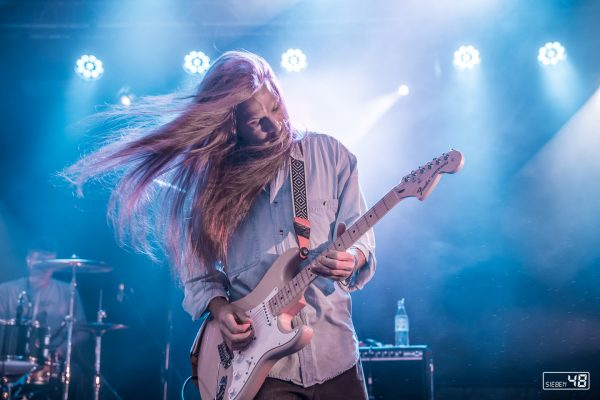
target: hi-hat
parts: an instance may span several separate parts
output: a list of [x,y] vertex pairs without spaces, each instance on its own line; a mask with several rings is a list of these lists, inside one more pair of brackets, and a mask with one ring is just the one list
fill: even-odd
[[68,272],[75,269],[76,273],[100,273],[112,271],[112,267],[101,261],[98,261],[75,258],[70,258],[68,259],[52,259],[41,261],[32,265],[32,268],[39,271]]
[[88,331],[93,333],[97,336],[101,335],[108,331],[119,330],[129,328],[126,325],[106,322],[92,322],[88,323],[76,323],[74,327],[75,329],[80,330]]

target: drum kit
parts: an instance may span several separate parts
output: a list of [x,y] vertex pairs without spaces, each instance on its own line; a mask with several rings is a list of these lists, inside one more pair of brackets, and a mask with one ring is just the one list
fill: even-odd
[[109,272],[113,269],[102,262],[77,258],[75,257],[68,259],[51,259],[34,264],[31,268],[52,274],[60,272],[69,272],[71,277],[70,285],[69,312],[64,318],[64,326],[67,332],[66,345],[66,353],[62,361],[57,353],[51,354],[49,347],[51,340],[61,331],[53,332],[41,322],[26,320],[22,315],[24,295],[19,295],[19,304],[14,320],[0,320],[0,400],[68,399],[72,374],[71,365],[73,345],[73,332],[82,331],[92,334],[95,340],[95,356],[93,386],[94,399],[99,400],[102,379],[100,374],[101,346],[102,337],[106,332],[128,328],[124,325],[105,322],[106,313],[102,308],[102,292],[100,292],[100,301],[96,322],[87,323],[75,321],[74,308],[78,273],[89,274]]

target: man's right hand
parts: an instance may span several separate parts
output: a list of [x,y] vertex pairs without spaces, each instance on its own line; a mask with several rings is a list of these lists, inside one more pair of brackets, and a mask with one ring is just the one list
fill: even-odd
[[244,348],[253,340],[254,334],[251,320],[240,307],[229,303],[224,297],[215,297],[209,304],[208,308],[213,317],[217,322],[222,335],[227,345],[233,350],[239,350]]

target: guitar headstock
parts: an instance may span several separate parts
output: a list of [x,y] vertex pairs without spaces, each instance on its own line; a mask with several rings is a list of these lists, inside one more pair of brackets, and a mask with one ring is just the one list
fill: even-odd
[[450,152],[443,154],[422,166],[420,166],[409,174],[402,178],[401,183],[394,188],[394,190],[399,199],[410,197],[417,197],[422,202],[436,186],[442,174],[452,174],[460,170],[464,163],[464,158],[461,152],[452,149]]

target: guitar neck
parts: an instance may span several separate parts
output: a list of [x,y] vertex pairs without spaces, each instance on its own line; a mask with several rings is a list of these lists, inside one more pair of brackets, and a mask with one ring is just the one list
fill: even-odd
[[319,275],[312,272],[312,268],[318,258],[330,250],[345,251],[350,247],[389,212],[393,208],[404,198],[399,196],[403,191],[400,185],[390,191],[354,223],[341,235],[323,251],[305,268],[287,283],[269,303],[274,314],[276,315],[306,289]]
[[345,251],[357,241],[395,206],[406,197],[415,197],[423,201],[436,186],[442,174],[453,174],[462,168],[464,161],[463,154],[456,150],[452,150],[448,153],[444,153],[440,156],[414,170],[408,175],[404,176],[400,184],[392,189],[322,252],[305,268],[287,283],[277,294],[268,301],[273,312],[276,316],[289,304],[295,301],[318,276],[312,270],[318,257],[330,250]]
[[398,189],[394,188],[389,192],[364,214],[330,245],[325,251],[332,250],[345,251],[357,241],[370,229],[378,222],[394,207],[404,198],[398,196]]

